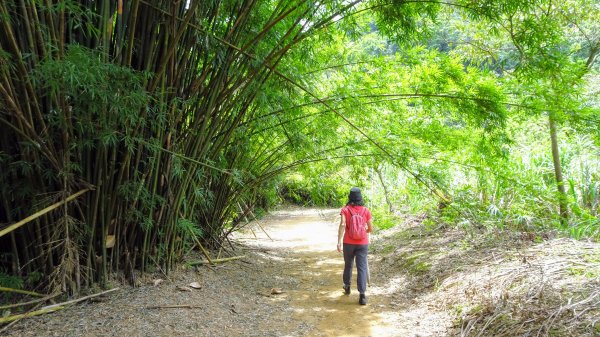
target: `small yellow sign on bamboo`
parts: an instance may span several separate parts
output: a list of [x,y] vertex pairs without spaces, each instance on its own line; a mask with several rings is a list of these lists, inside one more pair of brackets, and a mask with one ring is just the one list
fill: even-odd
[[115,244],[115,235],[107,235],[106,237],[105,246],[108,250],[108,248],[113,248]]

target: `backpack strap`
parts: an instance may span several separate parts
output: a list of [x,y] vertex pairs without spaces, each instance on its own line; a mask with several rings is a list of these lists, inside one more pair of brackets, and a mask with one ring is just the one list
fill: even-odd
[[364,206],[362,206],[361,213],[360,211],[361,216],[365,217],[365,221],[366,219],[366,212],[367,208]]

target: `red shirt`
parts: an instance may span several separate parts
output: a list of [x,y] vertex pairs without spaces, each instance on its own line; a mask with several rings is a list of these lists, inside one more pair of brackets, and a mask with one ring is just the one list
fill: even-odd
[[[365,218],[366,222],[372,221],[372,215],[369,209],[363,206],[351,205],[347,205],[341,209],[340,214],[345,216],[346,226],[348,226],[351,215],[349,210],[346,208],[351,207],[352,213],[356,214],[357,213],[361,213]],[[348,237],[348,231],[344,231],[343,243],[352,244],[364,245],[369,244],[369,234],[364,239],[360,240],[355,240]]]

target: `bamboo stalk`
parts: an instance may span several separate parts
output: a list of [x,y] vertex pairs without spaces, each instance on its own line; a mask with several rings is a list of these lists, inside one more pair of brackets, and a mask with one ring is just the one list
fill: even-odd
[[245,258],[245,255],[240,255],[242,256],[237,256],[226,258],[217,259],[213,259],[211,262],[202,260],[189,262],[188,261],[188,265],[194,266],[198,265],[207,264],[211,264],[222,263],[237,260],[244,258]]
[[196,236],[195,233],[194,234],[190,228],[190,234],[194,240],[201,250],[203,255],[204,255],[209,262],[211,264],[212,264],[214,260],[212,260],[208,252],[200,242]]
[[63,307],[72,304],[76,303],[92,298],[107,294],[121,289],[119,287],[104,291],[94,294],[68,301],[47,306],[43,307],[42,310],[50,309],[58,307]]
[[0,230],[0,237],[1,237],[17,229],[31,221],[36,219],[45,214],[75,199],[86,192],[90,191],[90,189],[86,188],[70,196],[65,199],[43,209],[20,221],[7,227],[6,229]]
[[199,308],[203,308],[206,306],[192,305],[157,305],[155,306],[147,306],[146,309],[154,309],[173,308],[186,308],[190,309]]
[[273,240],[268,233],[263,227],[260,223],[256,222],[256,223],[258,226],[268,238],[272,241],[273,241]]
[[34,296],[39,297],[43,297],[47,296],[47,295],[25,290],[9,288],[7,287],[1,287],[0,285],[0,291],[5,292],[12,292],[17,293]]
[[64,307],[58,306],[59,307],[45,308],[27,313],[23,314],[19,314],[6,317],[0,318],[0,324],[7,323],[25,318],[36,316],[64,309]]
[[8,305],[0,306],[0,310],[8,309],[13,308],[31,305],[46,301],[56,297],[60,295],[62,293],[57,293],[52,295],[46,296],[45,297],[30,301],[26,302],[12,304]]

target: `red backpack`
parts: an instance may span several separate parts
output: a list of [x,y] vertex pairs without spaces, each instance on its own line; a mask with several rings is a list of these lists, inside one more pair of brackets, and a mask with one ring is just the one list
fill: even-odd
[[350,239],[355,240],[361,240],[365,239],[367,234],[366,229],[366,220],[364,214],[364,210],[367,209],[363,207],[361,211],[357,213],[353,213],[350,207],[346,207],[351,215],[350,219],[347,222],[346,230]]

